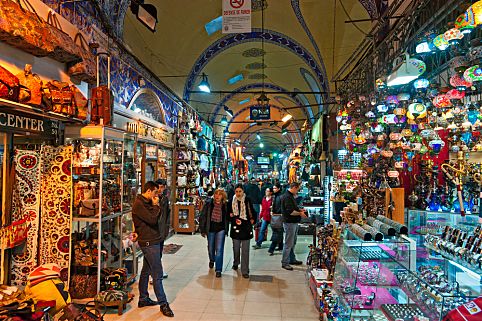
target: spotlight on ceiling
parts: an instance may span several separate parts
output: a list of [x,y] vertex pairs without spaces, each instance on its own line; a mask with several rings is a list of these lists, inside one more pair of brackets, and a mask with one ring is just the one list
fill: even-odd
[[220,122],[222,126],[226,126],[228,124],[228,120],[227,120],[226,116],[223,116]]
[[206,93],[210,93],[211,91],[207,76],[204,72],[202,75],[202,79],[198,86],[199,90]]
[[286,115],[282,118],[283,123],[284,122],[285,123],[289,120],[293,118],[294,117],[290,114],[288,114]]
[[224,109],[225,111],[231,118],[234,117],[234,114],[232,110],[225,105],[224,104]]
[[260,148],[264,148],[264,144],[261,142],[259,145]]
[[130,7],[132,12],[142,24],[144,24],[150,31],[155,32],[156,30],[156,25],[158,21],[157,16],[157,9],[154,5],[150,4],[144,4],[144,0],[135,0],[137,1],[132,1]]
[[227,136],[231,135],[230,134],[228,129],[226,128],[224,131],[224,135]]
[[286,128],[285,128],[283,129],[282,130],[282,134],[283,136],[287,134],[288,132]]
[[258,134],[256,134],[257,139],[260,140],[261,140],[261,136]]
[[262,92],[260,96],[256,99],[258,104],[258,105],[263,106],[269,106],[269,103],[270,99],[266,96],[264,92]]

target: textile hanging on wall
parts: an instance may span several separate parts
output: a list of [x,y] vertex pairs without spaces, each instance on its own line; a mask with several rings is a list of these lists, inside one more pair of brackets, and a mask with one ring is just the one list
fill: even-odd
[[16,247],[13,252],[11,270],[11,284],[17,286],[25,286],[27,281],[26,278],[31,271],[38,265],[37,253],[38,247],[39,219],[40,207],[40,175],[41,161],[39,151],[21,150],[16,150],[14,156],[15,180],[13,190],[12,221],[17,221],[26,218],[30,226],[27,236],[27,240],[23,246]]
[[42,196],[41,207],[42,213],[40,223],[41,227],[40,232],[41,243],[40,248],[39,264],[56,263],[62,268],[61,278],[65,281],[68,276],[70,249],[70,240],[72,213],[71,215],[72,189],[71,165],[73,146],[54,147],[48,146],[43,146],[41,151],[42,159],[41,175]]

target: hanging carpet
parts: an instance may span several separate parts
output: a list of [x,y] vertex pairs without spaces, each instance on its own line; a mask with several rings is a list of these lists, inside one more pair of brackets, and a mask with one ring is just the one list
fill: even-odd
[[15,286],[25,286],[27,281],[26,278],[31,271],[38,266],[37,256],[39,225],[40,197],[40,170],[41,166],[40,155],[39,151],[21,150],[16,150],[14,156],[15,180],[13,188],[12,217],[12,222],[26,218],[30,225],[30,228],[27,235],[27,241],[21,246],[14,248],[12,257],[11,274],[11,284]]
[[56,263],[62,268],[61,276],[63,280],[67,280],[69,267],[71,222],[72,182],[71,172],[72,146],[53,147],[49,146],[43,146],[41,150],[42,159],[41,176],[42,197],[41,208],[42,214],[40,220],[41,227],[40,232],[39,260],[39,264]]

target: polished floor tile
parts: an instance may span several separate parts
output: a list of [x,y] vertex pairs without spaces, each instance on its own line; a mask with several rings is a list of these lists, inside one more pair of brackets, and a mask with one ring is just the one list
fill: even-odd
[[[243,278],[239,271],[232,271],[232,243],[229,237],[226,241],[222,277],[217,279],[213,269],[209,269],[206,247],[206,240],[198,235],[175,235],[166,242],[184,245],[177,253],[163,256],[163,266],[170,276],[162,282],[175,315],[174,320],[197,321],[298,321],[319,320],[318,315],[307,284],[306,265],[296,266],[294,271],[288,271],[281,269],[281,253],[275,252],[275,256],[269,256],[267,252],[268,243],[263,244],[263,249],[250,251],[250,274],[258,276],[273,276],[272,282],[258,282]],[[104,319],[108,321],[142,321],[167,320],[159,310],[158,306],[137,309],[138,291],[137,284],[133,284],[132,291],[136,296],[122,316],[118,316],[115,310],[110,310]],[[296,252],[298,260],[305,261],[308,250],[307,246],[311,241],[311,237],[299,237]],[[155,299],[153,288],[149,286],[150,298]]]

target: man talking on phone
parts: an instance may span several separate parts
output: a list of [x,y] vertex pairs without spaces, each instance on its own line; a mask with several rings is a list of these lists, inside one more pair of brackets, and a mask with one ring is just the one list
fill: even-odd
[[[139,297],[138,308],[149,306],[160,305],[160,309],[163,314],[168,317],[172,317],[175,315],[170,308],[162,283],[163,275],[163,271],[161,261],[161,244],[163,240],[159,226],[159,218],[161,213],[161,209],[159,205],[159,185],[154,182],[150,181],[143,185],[142,194],[137,196],[133,206],[132,213],[135,230],[138,235],[137,241],[144,255],[143,265],[140,276],[139,283]],[[157,302],[150,299],[148,291],[149,275],[152,275],[154,291],[157,298]]]

